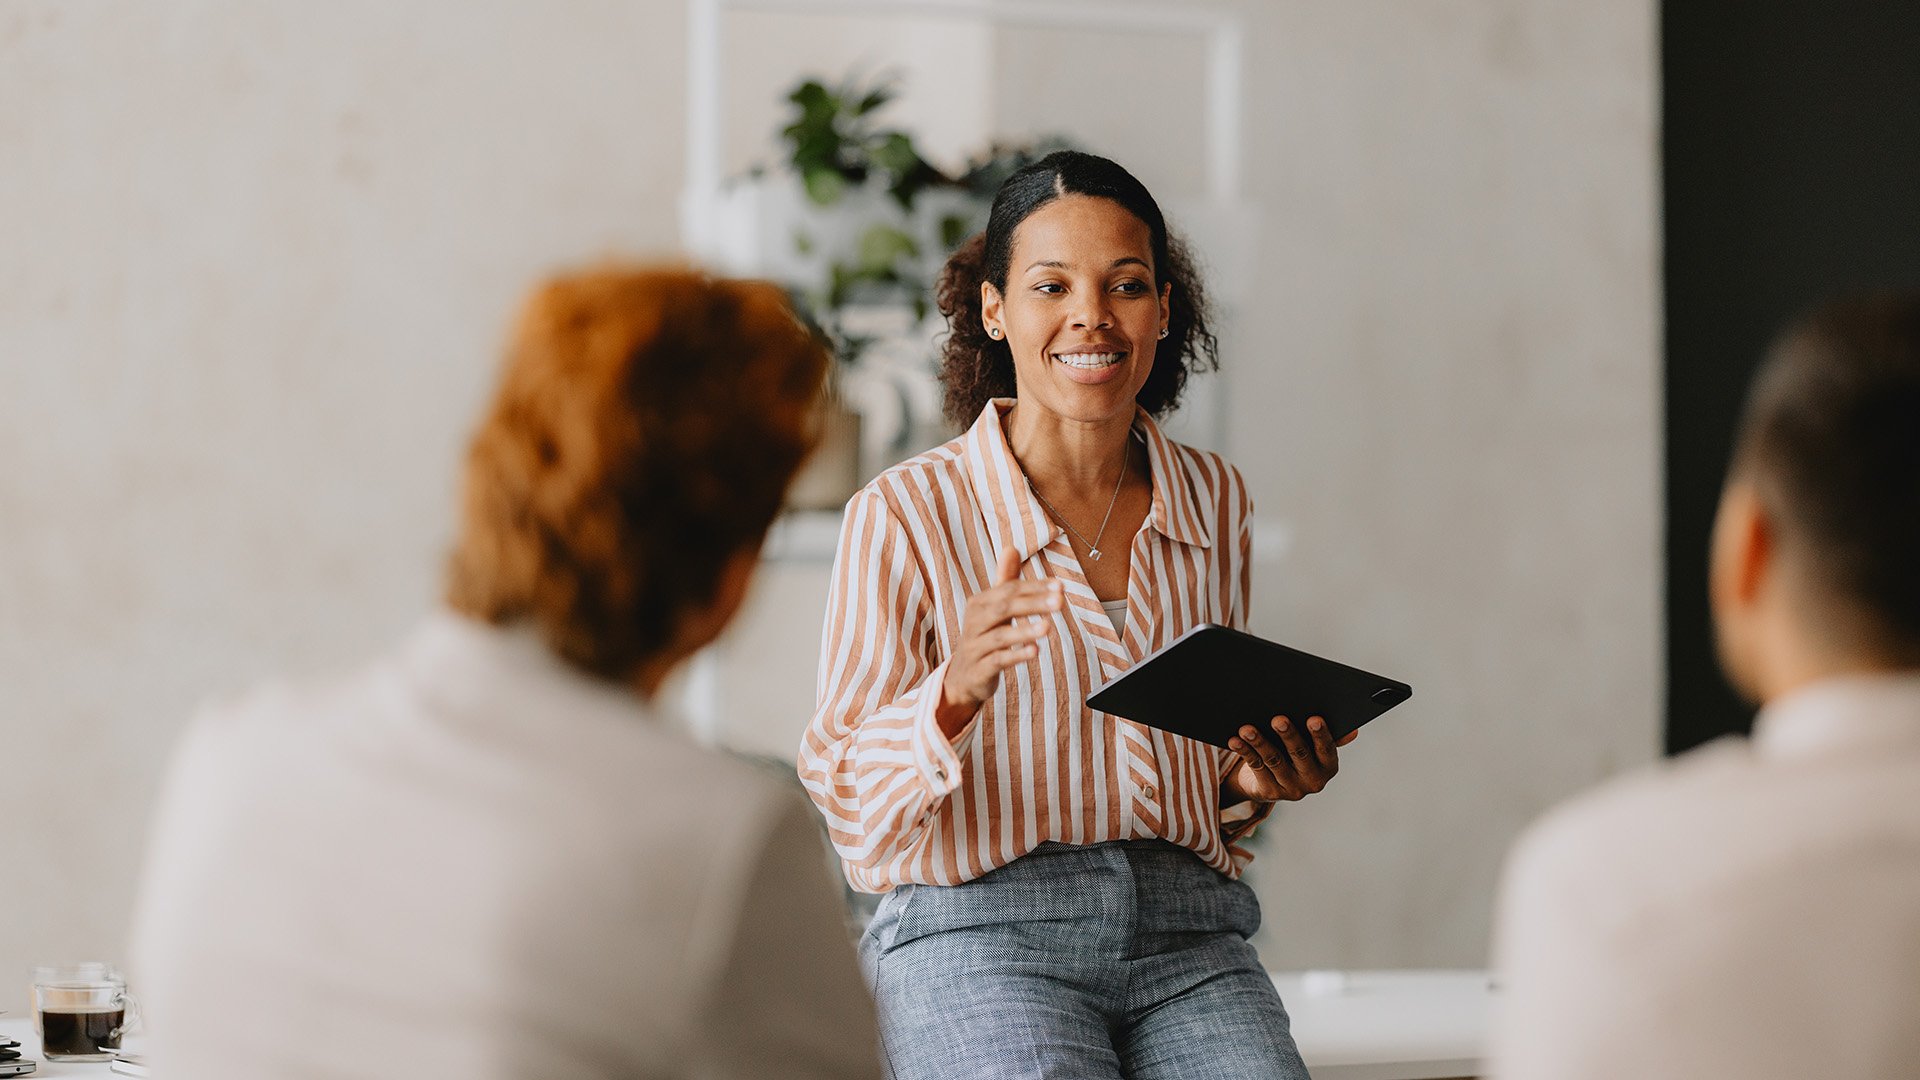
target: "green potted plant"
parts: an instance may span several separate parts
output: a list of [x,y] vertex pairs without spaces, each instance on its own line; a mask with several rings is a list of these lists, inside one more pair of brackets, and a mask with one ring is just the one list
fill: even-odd
[[850,76],[837,83],[805,78],[786,95],[792,111],[780,134],[787,153],[783,171],[793,180],[785,192],[767,188],[768,170],[755,170],[759,203],[763,234],[778,227],[760,261],[766,273],[788,285],[800,305],[828,337],[838,359],[824,443],[790,500],[797,509],[838,509],[870,472],[945,435],[932,376],[933,340],[942,327],[933,309],[933,284],[951,251],[984,226],[993,195],[1015,168],[1068,144],[1057,138],[1030,144],[994,144],[955,174],[929,163],[910,133],[884,124],[882,113],[899,91],[894,78]]

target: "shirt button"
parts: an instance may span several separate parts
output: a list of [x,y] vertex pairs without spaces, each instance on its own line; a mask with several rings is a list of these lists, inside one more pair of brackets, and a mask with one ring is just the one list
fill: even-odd
[[1154,786],[1148,785],[1143,790],[1144,797],[1150,800],[1155,798],[1156,792]]

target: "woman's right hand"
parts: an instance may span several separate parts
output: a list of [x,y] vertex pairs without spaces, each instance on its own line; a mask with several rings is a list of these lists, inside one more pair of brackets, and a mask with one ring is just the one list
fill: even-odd
[[1051,633],[1051,618],[1030,618],[1049,615],[1064,607],[1063,589],[1059,580],[1021,581],[1018,576],[1019,556],[1013,548],[1001,551],[993,585],[969,598],[963,613],[961,635],[947,667],[936,712],[937,721],[947,738],[956,737],[997,689],[1003,671],[1038,656],[1037,641]]

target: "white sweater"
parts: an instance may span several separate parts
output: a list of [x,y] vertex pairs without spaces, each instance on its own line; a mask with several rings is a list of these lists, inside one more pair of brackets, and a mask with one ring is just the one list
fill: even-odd
[[503,1078],[878,1076],[877,1037],[826,855],[806,801],[773,776],[696,747],[649,717],[634,695],[573,672],[530,637],[442,613],[428,620],[392,657],[331,686],[264,689],[198,717],[179,750],[157,812],[135,930],[133,977],[143,1000],[157,1076],[204,1080],[383,1076]]
[[1553,813],[1526,836],[1509,863],[1496,938],[1505,1002],[1493,1036],[1491,1075],[1506,1080],[1825,1080],[1904,1080],[1920,1074],[1920,675],[1840,678],[1813,684],[1766,706],[1751,741],[1727,740],[1607,786]]

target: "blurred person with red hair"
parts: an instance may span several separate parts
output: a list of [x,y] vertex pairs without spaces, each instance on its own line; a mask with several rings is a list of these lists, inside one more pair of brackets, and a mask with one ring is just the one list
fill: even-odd
[[720,632],[738,608],[787,485],[813,442],[827,355],[773,286],[711,279],[689,270],[607,266],[554,279],[534,292],[517,325],[501,384],[471,444],[444,607],[387,656],[350,676],[314,685],[268,687],[203,712],[178,751],[156,820],[134,937],[157,1074],[205,1080],[379,1075],[566,1078],[878,1075],[875,1023],[845,930],[844,907],[804,800],[775,776],[695,747],[649,713],[666,675]]

